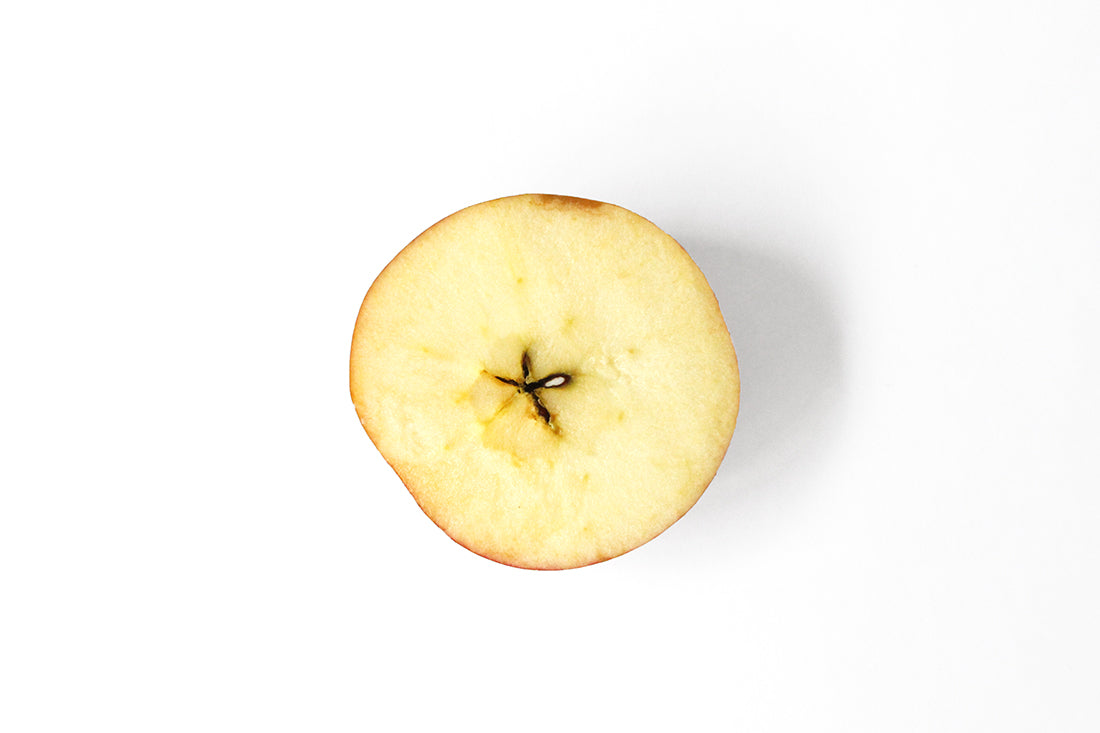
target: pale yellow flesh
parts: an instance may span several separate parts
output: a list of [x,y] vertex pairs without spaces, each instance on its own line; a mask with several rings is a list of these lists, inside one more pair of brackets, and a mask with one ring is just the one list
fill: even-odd
[[[461,210],[420,235],[379,275],[365,299],[354,332],[351,363],[351,392],[359,417],[371,438],[430,518],[459,543],[484,556],[510,565],[543,569],[577,567],[614,557],[641,545],[671,525],[696,502],[715,473],[731,438],[738,408],[739,380],[734,350],[713,293],[695,264],[679,245],[647,220],[617,206],[564,197],[529,195],[496,200]],[[536,391],[551,416],[550,425],[537,413],[534,398],[495,377],[521,382],[523,353],[530,359],[530,382],[558,372],[572,376],[568,385]]]

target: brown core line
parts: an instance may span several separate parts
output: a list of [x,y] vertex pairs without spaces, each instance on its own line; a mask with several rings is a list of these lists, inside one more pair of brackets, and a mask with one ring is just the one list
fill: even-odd
[[563,373],[554,373],[537,380],[531,380],[530,376],[531,372],[529,354],[525,351],[521,359],[522,381],[514,380],[509,378],[493,375],[500,382],[516,387],[518,391],[530,395],[533,401],[537,414],[551,429],[556,429],[552,421],[552,415],[542,402],[539,396],[538,390],[558,388],[568,385],[572,379],[571,375]]

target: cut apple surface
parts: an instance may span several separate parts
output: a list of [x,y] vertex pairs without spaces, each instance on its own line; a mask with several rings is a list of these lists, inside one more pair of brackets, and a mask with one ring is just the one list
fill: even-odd
[[614,205],[562,196],[524,195],[490,201],[461,210],[432,226],[397,255],[370,287],[356,322],[351,353],[351,395],[363,427],[426,514],[456,542],[489,559],[523,568],[560,569],[582,566],[618,556],[648,541],[675,522],[698,500],[717,470],[733,434],[739,403],[739,377],[733,345],[712,291],[691,258],[672,238],[644,218]]

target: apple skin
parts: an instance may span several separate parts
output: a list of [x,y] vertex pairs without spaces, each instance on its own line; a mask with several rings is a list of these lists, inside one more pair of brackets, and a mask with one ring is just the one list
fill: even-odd
[[[457,211],[426,230],[396,256],[372,284],[360,310],[353,339],[350,376],[352,399],[368,436],[409,491],[423,512],[457,544],[494,562],[518,568],[548,570],[574,568],[603,562],[649,542],[691,510],[713,479],[728,448],[738,413],[740,385],[736,356],[716,298],[686,251],[649,221],[611,204],[569,196],[534,194],[493,200]],[[678,366],[704,378],[714,400],[698,400],[683,410],[706,412],[711,421],[689,440],[673,429],[662,439],[681,451],[678,461],[694,455],[689,476],[672,471],[666,484],[636,472],[632,475],[646,488],[637,495],[661,507],[649,517],[629,516],[635,496],[624,494],[620,503],[608,502],[586,515],[572,507],[562,512],[558,502],[545,506],[547,514],[565,514],[560,527],[548,519],[541,525],[529,515],[510,515],[488,501],[462,506],[462,501],[447,503],[448,487],[462,471],[460,462],[448,472],[436,469],[425,454],[441,455],[438,445],[416,428],[433,422],[437,405],[418,407],[416,389],[391,376],[398,371],[421,374],[442,384],[454,375],[434,364],[429,356],[419,359],[406,355],[416,350],[394,346],[409,330],[427,333],[418,335],[424,355],[438,349],[456,362],[466,362],[466,344],[479,355],[482,374],[506,370],[509,360],[495,362],[475,336],[458,340],[461,350],[447,353],[448,330],[461,330],[461,319],[434,330],[422,326],[430,317],[410,321],[411,308],[403,300],[432,304],[430,293],[447,289],[446,274],[480,258],[480,237],[505,241],[505,246],[497,242],[496,259],[507,258],[515,248],[527,246],[527,239],[547,238],[554,246],[542,245],[533,261],[553,266],[565,251],[570,262],[588,257],[589,251],[575,242],[589,236],[592,249],[635,246],[634,239],[646,246],[638,249],[659,262],[643,272],[638,282],[640,289],[676,286],[669,294],[658,289],[640,301],[652,311],[672,319],[676,329],[666,329],[657,336],[682,339],[685,330],[699,337],[701,362],[714,361],[714,368],[702,371],[681,359]],[[572,462],[572,454],[553,441],[550,421],[540,425],[535,407],[524,411],[523,394],[511,403],[512,421],[496,431],[480,426],[484,444],[494,449],[468,452],[475,464],[487,456],[511,455],[511,463],[520,466],[540,465],[552,468]],[[557,296],[540,301],[551,304],[569,300],[575,291],[599,299],[611,280],[586,276],[584,267],[558,271],[558,278],[541,283]],[[555,346],[536,353],[544,374],[567,362],[578,367],[581,381],[598,382],[602,375],[590,364],[606,367],[607,359],[570,360],[569,348]],[[502,474],[515,470],[508,487],[527,499],[544,489],[536,479],[506,461],[499,464]],[[569,407],[570,391],[563,389],[551,396],[562,401],[553,411],[565,424],[582,414],[599,413],[603,400],[590,398],[582,410]],[[635,323],[618,322],[599,333],[606,339],[618,330],[635,331],[638,345],[621,353],[645,351],[662,340],[638,330]],[[613,476],[627,466],[620,451],[610,451],[606,466],[590,455],[583,478],[603,473]],[[605,269],[631,262],[638,254],[630,250],[603,255],[597,263]],[[568,438],[587,436],[578,446],[598,442],[601,434],[589,426],[569,425]],[[409,387],[407,415],[404,404],[373,383],[385,380],[395,393]],[[491,290],[501,278],[491,273],[475,281],[471,291]],[[478,296],[495,305],[494,294],[442,300],[459,310]],[[591,541],[580,532],[608,527],[611,540]],[[564,532],[576,534],[575,547],[566,540],[547,550],[548,542]],[[540,267],[515,276],[516,289],[527,280],[538,280]],[[519,377],[514,370],[507,375],[493,374],[496,380],[514,384]],[[498,231],[525,231],[528,237],[503,237]],[[377,357],[378,352],[400,352],[401,360]],[[644,425],[654,422],[652,411],[634,421]],[[650,451],[659,455],[665,446],[650,439]],[[557,241],[550,234],[560,229],[572,235]],[[526,328],[523,324],[503,329],[494,325],[502,333]],[[486,468],[480,474],[487,482],[496,476]],[[454,256],[452,250],[464,247],[467,258]],[[537,343],[553,343],[553,337],[547,337],[530,339]],[[514,347],[510,359],[518,362],[519,345]],[[692,443],[704,444],[706,450],[692,451]],[[666,394],[675,396],[676,385],[667,386]],[[674,363],[679,356],[674,348],[668,356]],[[606,478],[601,487],[607,492],[612,481]],[[695,347],[690,339],[679,351]],[[670,280],[664,271],[673,271],[677,277]],[[652,374],[653,369],[626,376]],[[498,435],[492,444],[485,436]]]

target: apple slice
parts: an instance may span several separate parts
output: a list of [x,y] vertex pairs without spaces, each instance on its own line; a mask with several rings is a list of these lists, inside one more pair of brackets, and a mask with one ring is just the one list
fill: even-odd
[[455,541],[478,554],[504,564],[532,569],[564,569],[600,562],[636,548],[669,527],[697,501],[717,471],[733,433],[739,404],[739,376],[734,349],[714,294],[692,259],[673,239],[644,218],[614,205],[564,196],[522,195],[486,202],[459,211],[431,227],[400,252],[371,285],[358,316],[351,349],[351,396],[365,430],[426,514]]

